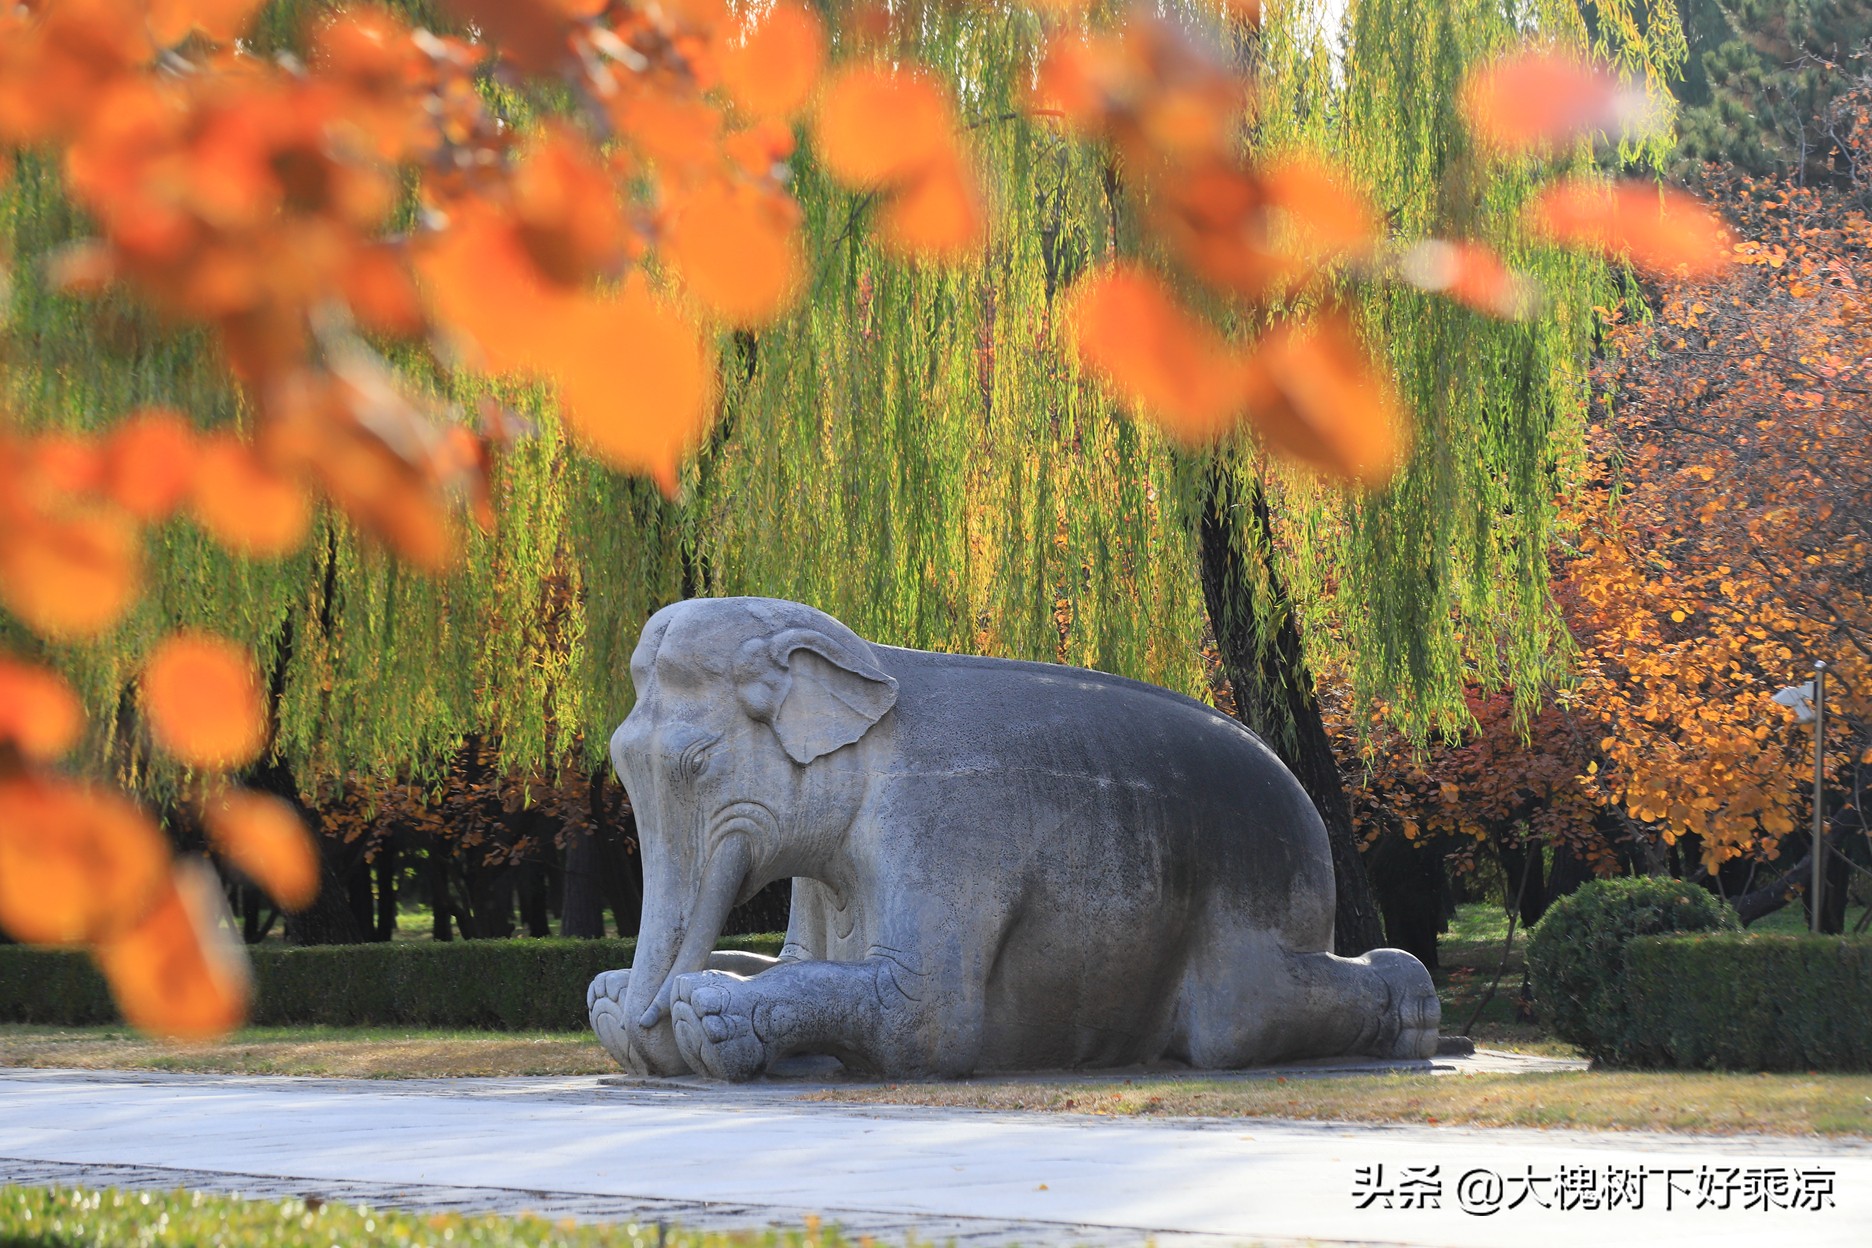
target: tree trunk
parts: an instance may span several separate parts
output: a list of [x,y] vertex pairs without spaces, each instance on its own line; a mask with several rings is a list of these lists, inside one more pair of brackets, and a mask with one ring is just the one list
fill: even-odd
[[1541,919],[1547,904],[1547,887],[1544,875],[1544,853],[1539,843],[1525,843],[1512,847],[1496,839],[1498,860],[1503,873],[1504,903],[1505,910],[1513,911],[1519,897],[1519,923],[1529,929]]
[[568,824],[565,834],[564,898],[560,934],[565,937],[593,939],[605,936],[603,893],[599,876],[601,864],[596,834],[590,828]]
[[1445,928],[1447,878],[1442,846],[1431,842],[1407,839],[1395,828],[1384,833],[1372,852],[1376,898],[1383,911],[1383,922],[1393,945],[1412,954],[1433,971],[1439,967],[1437,938]]
[[346,876],[346,893],[354,924],[358,929],[360,941],[376,939],[376,901],[373,883],[372,864],[365,859],[360,845],[353,848],[354,857]]
[[321,814],[303,803],[288,771],[276,762],[251,772],[247,778],[249,786],[280,798],[292,806],[305,825],[319,854],[320,888],[312,903],[306,909],[285,915],[285,935],[289,942],[302,945],[354,944],[363,942],[366,928],[358,923],[350,903],[349,879],[354,865],[354,848],[324,832]]
[[602,826],[599,844],[601,886],[620,936],[635,936],[641,927],[643,900],[642,866],[637,844],[634,814],[626,804],[620,823]]
[[432,938],[439,941],[450,941],[453,937],[451,922],[451,912],[447,849],[440,834],[432,836],[426,854],[433,916]]
[[390,942],[396,934],[398,905],[396,885],[398,858],[396,833],[381,842],[375,866],[377,889],[377,903],[375,939],[380,942]]
[[[1259,535],[1268,534],[1269,511],[1258,481],[1245,500],[1239,499],[1233,475],[1218,461],[1211,462],[1199,537],[1203,591],[1225,674],[1233,687],[1238,718],[1266,741],[1304,786],[1326,826],[1335,877],[1335,952],[1351,957],[1384,944],[1384,931],[1352,826],[1349,804],[1323,724],[1312,680],[1303,655],[1298,624],[1266,545],[1244,551],[1234,537],[1233,508],[1250,506]],[[1253,597],[1259,585],[1270,598],[1259,615],[1272,622],[1272,637],[1260,635]],[[1246,561],[1259,561],[1258,576]]]
[[521,919],[530,938],[543,938],[551,935],[546,868],[537,856],[529,856],[516,867],[515,874],[515,888]]

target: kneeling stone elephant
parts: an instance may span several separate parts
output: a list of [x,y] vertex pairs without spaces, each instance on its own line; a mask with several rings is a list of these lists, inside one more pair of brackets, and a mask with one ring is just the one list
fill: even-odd
[[[1331,954],[1335,891],[1325,828],[1300,784],[1255,734],[1201,703],[1153,686],[1081,669],[871,645],[825,613],[790,601],[732,598],[680,601],[651,618],[630,663],[638,703],[611,740],[611,756],[635,806],[646,887],[634,967],[599,976],[587,994],[591,1021],[603,1046],[632,1073],[750,1079],[789,1054],[832,1054],[855,1068],[895,1077],[1085,1067],[1175,1059],[1203,1069],[1353,1053],[1423,1059],[1435,1051],[1440,1008],[1427,970],[1406,952],[1384,948],[1350,960]],[[793,878],[791,925],[779,959],[711,952],[731,907],[771,881]]]

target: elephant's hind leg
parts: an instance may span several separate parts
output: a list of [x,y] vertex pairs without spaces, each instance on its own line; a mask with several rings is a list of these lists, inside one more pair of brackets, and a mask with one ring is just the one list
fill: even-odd
[[1398,949],[1379,949],[1349,960],[1329,953],[1296,953],[1270,948],[1260,939],[1256,956],[1234,964],[1238,974],[1230,985],[1220,976],[1192,975],[1186,989],[1178,1056],[1201,1068],[1235,1068],[1284,1059],[1362,1055],[1398,1059],[1427,1059],[1435,1054],[1441,1010],[1430,974],[1417,959]]

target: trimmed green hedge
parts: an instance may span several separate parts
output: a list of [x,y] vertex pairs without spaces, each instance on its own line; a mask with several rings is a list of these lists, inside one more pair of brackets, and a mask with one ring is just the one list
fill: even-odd
[[1592,881],[1554,903],[1533,930],[1526,953],[1536,1008],[1561,1038],[1579,1046],[1594,1058],[1617,1063],[1632,1062],[1632,1020],[1626,993],[1625,950],[1634,937],[1684,931],[1739,930],[1740,924],[1732,908],[1700,887],[1672,879],[1640,877]]
[[1872,1071],[1872,937],[1712,934],[1634,939],[1626,948],[1626,995],[1633,1022],[1632,1061],[1693,1069]]
[[[605,971],[631,965],[635,940],[516,939],[443,942],[418,941],[318,947],[252,949],[256,998],[250,1021],[261,1026],[312,1024],[347,1026],[395,1025],[506,1030],[584,1030],[588,1025],[584,1002],[589,981]],[[120,1018],[101,977],[84,953],[0,945],[0,1022],[79,1026],[114,1023]],[[776,955],[784,938],[778,934],[724,937],[720,946]]]

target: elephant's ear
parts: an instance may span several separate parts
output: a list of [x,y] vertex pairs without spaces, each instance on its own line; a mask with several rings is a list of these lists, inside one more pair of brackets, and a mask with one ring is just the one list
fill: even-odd
[[770,724],[789,756],[801,765],[857,741],[896,703],[897,683],[878,666],[868,647],[841,640],[811,629],[790,629],[771,637],[748,641],[739,657],[740,697],[750,716]]

